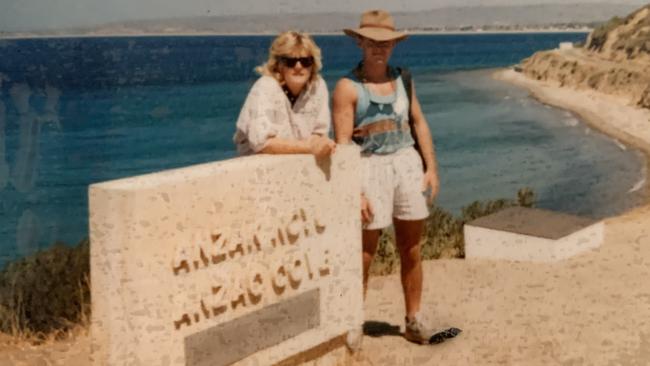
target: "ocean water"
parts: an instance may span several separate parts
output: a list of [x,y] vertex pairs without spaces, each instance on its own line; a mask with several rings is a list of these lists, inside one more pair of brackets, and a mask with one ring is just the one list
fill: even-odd
[[[26,255],[59,241],[72,244],[88,236],[87,186],[91,183],[234,157],[235,151],[232,141],[236,119],[247,92],[256,78],[252,68],[264,61],[272,36],[204,36],[200,37],[127,37],[0,40],[0,268],[9,260]],[[585,33],[551,34],[418,35],[398,44],[391,63],[408,66],[414,74],[418,95],[435,138],[442,187],[437,204],[455,213],[475,199],[512,198],[520,187],[532,187],[540,207],[595,217],[612,215],[636,204],[641,199],[644,159],[639,153],[586,127],[572,114],[545,106],[529,98],[526,92],[489,78],[493,68],[511,65],[539,50],[556,47],[560,41],[584,41]],[[324,76],[331,91],[337,79],[346,74],[359,61],[359,52],[352,40],[343,36],[317,36],[316,40],[323,50]]]

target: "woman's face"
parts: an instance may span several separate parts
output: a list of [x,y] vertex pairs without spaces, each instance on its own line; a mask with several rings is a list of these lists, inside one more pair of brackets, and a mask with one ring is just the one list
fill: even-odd
[[307,51],[301,51],[297,52],[294,52],[288,55],[279,56],[279,70],[286,84],[291,87],[302,89],[307,83],[310,78],[314,61],[313,57]]
[[388,41],[376,41],[366,38],[361,38],[358,42],[359,46],[363,52],[364,63],[369,64],[388,64],[388,60],[389,60],[393,50],[396,42],[394,40]]

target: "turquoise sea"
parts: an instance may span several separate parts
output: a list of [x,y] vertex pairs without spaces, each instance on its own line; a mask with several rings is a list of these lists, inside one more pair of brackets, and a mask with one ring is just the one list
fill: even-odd
[[[61,241],[72,245],[88,235],[87,187],[91,183],[234,157],[235,151],[232,141],[235,121],[247,92],[256,77],[252,69],[264,60],[272,36],[195,36],[189,37],[127,37],[0,40],[0,268],[8,261]],[[533,34],[416,35],[397,45],[392,64],[408,66],[414,74],[418,95],[435,138],[442,188],[436,204],[456,213],[473,200],[512,197],[520,187],[532,187],[538,197],[538,207],[595,217],[612,215],[636,204],[641,198],[645,162],[639,153],[587,127],[572,114],[545,106],[528,97],[525,91],[490,79],[492,69],[514,64],[538,50],[553,48],[563,41],[581,42],[587,37],[584,33]],[[317,36],[316,40],[323,50],[324,76],[331,91],[336,81],[358,62],[359,51],[351,40],[343,36]]]

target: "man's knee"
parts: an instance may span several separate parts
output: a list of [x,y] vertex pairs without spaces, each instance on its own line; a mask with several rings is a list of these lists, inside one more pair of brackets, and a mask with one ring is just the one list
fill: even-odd
[[413,262],[418,262],[413,264],[419,263],[421,255],[421,248],[420,244],[416,242],[410,245],[404,245],[399,248],[399,251],[402,264],[410,265],[412,261]]

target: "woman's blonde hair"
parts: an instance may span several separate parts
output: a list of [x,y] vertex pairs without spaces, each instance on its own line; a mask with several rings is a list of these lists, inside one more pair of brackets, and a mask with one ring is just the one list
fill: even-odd
[[284,81],[282,76],[279,71],[279,57],[284,56],[288,56],[294,53],[304,51],[314,58],[314,62],[311,68],[311,73],[309,82],[313,82],[317,78],[322,67],[321,56],[321,51],[312,38],[308,34],[295,31],[287,31],[278,35],[273,42],[269,50],[269,58],[265,63],[255,68],[255,71],[261,75],[272,76],[282,84]]

